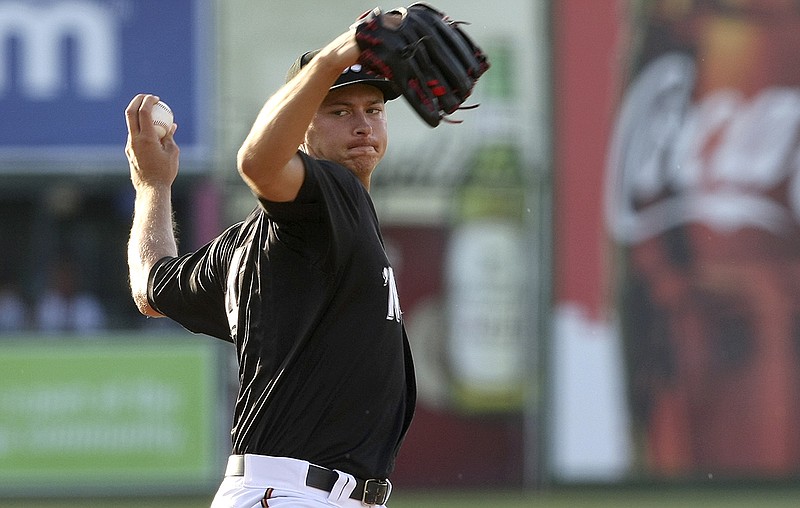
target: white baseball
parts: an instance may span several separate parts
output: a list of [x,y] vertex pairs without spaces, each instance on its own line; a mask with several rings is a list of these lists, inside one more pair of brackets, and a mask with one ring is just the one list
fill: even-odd
[[164,137],[172,126],[174,121],[173,113],[170,107],[166,103],[159,101],[154,106],[152,110],[152,115],[153,123],[156,129],[157,134],[160,140]]

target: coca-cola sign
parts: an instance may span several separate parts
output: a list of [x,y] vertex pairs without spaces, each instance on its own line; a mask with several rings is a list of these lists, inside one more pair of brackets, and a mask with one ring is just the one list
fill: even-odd
[[[749,97],[733,88],[715,90],[693,102],[695,75],[694,59],[682,53],[670,53],[658,58],[639,74],[626,95],[618,118],[610,151],[606,208],[610,231],[616,240],[629,244],[648,239],[683,223],[700,223],[720,232],[729,232],[749,226],[780,234],[800,215],[800,197],[798,135],[800,131],[800,88],[766,87]],[[782,185],[787,186],[784,195],[776,195],[773,191]]]

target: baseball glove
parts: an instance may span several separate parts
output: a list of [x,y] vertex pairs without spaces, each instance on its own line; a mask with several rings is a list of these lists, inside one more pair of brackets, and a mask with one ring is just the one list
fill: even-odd
[[460,109],[468,109],[476,106],[462,106],[471,94],[478,78],[490,67],[486,54],[461,29],[462,22],[452,21],[443,13],[424,3],[415,3],[406,8],[400,7],[384,13],[378,7],[364,14],[355,22],[356,40],[362,52],[359,61],[367,70],[393,81],[403,90],[403,95],[420,117],[432,127],[437,127],[442,120],[453,123],[447,116]]

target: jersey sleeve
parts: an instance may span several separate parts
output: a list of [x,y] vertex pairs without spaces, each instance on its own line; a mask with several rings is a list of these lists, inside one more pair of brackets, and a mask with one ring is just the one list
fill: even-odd
[[231,341],[225,306],[224,292],[226,280],[227,267],[233,247],[234,229],[231,228],[215,239],[196,251],[177,257],[162,258],[150,271],[148,285],[148,301],[155,310],[177,322],[191,332],[206,334],[227,341]]
[[284,245],[296,251],[315,258],[312,264],[326,272],[335,271],[338,265],[347,257],[361,220],[359,209],[359,203],[366,191],[363,186],[350,171],[339,165],[328,161],[315,159],[299,151],[305,167],[305,178],[297,197],[292,202],[276,202],[260,199],[260,205],[267,215],[278,227],[277,234]]

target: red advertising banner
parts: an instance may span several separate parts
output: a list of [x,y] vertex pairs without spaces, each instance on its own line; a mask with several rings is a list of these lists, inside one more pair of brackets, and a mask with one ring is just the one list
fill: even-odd
[[[605,216],[611,241],[618,252],[616,302],[624,344],[633,428],[648,472],[664,477],[789,477],[800,472],[800,191],[800,59],[800,3],[788,0],[653,1],[625,2],[630,39],[622,48],[627,68],[608,154]],[[585,153],[584,141],[597,133],[564,131],[563,145]],[[587,174],[587,167],[563,166],[574,177]],[[575,87],[567,92],[573,100],[587,91]],[[592,95],[606,97],[607,91],[593,87]],[[577,214],[564,203],[560,212]]]
[[[486,412],[458,403],[455,386],[460,376],[454,371],[455,359],[450,351],[448,325],[444,319],[449,298],[446,276],[447,253],[452,251],[452,233],[447,226],[390,226],[384,228],[384,236],[397,273],[400,296],[415,355],[419,396],[415,419],[399,457],[393,481],[397,486],[472,488],[494,486],[498,487],[521,486],[523,479],[523,427],[521,410]],[[487,359],[486,370],[497,368]]]

